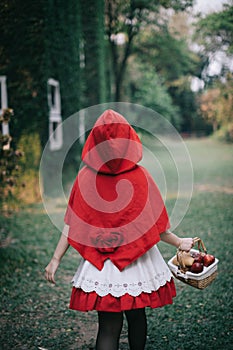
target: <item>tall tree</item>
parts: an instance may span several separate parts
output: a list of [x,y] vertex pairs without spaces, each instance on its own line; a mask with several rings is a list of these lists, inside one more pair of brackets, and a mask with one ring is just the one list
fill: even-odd
[[[151,104],[163,104],[164,116],[167,115],[166,111],[169,106],[171,120],[181,131],[190,132],[192,131],[197,112],[196,99],[191,88],[191,77],[196,74],[198,60],[198,56],[193,53],[190,49],[186,38],[187,32],[185,32],[185,35],[176,33],[170,29],[168,18],[164,16],[164,23],[161,21],[159,26],[149,25],[142,31],[139,34],[135,41],[134,48],[134,56],[141,62],[144,69],[144,76],[148,75],[148,71],[152,72],[151,78],[148,82],[152,86],[156,76],[159,76],[158,84],[163,86],[163,91],[170,96],[164,104],[165,99],[161,99],[160,93],[157,95],[158,90],[154,87],[154,103],[151,98]],[[146,99],[148,102],[148,97],[153,94],[149,94]],[[142,89],[145,90],[145,84]],[[144,93],[145,97],[148,94]],[[184,25],[184,21],[181,23]],[[147,82],[147,88],[149,87]],[[168,102],[170,99],[170,105]]]
[[212,13],[204,17],[200,18],[196,25],[196,29],[194,39],[199,45],[199,54],[202,60],[203,64],[202,74],[202,78],[207,82],[211,80],[209,76],[209,66],[219,53],[224,53],[225,57],[226,57],[225,62],[222,59],[222,69],[219,75],[225,75],[229,70],[229,64],[232,60],[233,52],[233,1],[230,0],[230,2],[225,4],[222,11]]
[[[132,102],[139,104],[152,109],[163,116],[171,122],[175,126],[179,128],[180,124],[180,120],[179,113],[180,111],[178,107],[174,105],[171,97],[168,92],[166,85],[164,84],[164,80],[156,73],[152,66],[148,65],[145,71],[145,65],[141,64],[135,65],[135,61],[132,65],[132,69],[134,72],[131,73],[131,82],[130,87],[132,91]],[[137,71],[136,76],[135,73],[135,67]]]
[[110,68],[113,73],[114,99],[117,101],[121,100],[122,86],[128,60],[132,53],[133,43],[135,38],[140,31],[140,29],[145,27],[148,23],[158,25],[160,18],[160,8],[172,8],[177,11],[182,10],[192,5],[193,0],[180,0],[176,1],[172,0],[155,1],[143,0],[105,0],[106,16],[106,30],[112,59],[111,60],[112,64]]
[[[203,62],[203,68],[201,73],[201,77],[205,82],[205,88],[203,92],[200,96],[200,110],[204,119],[212,126],[214,132],[216,132],[222,139],[233,142],[232,94],[232,71],[231,64],[233,56],[233,1],[231,0],[223,6],[222,11],[212,13],[200,19],[197,23],[196,28],[195,39],[199,45],[199,54]],[[208,68],[220,53],[222,56],[221,65],[221,69],[213,75]]]

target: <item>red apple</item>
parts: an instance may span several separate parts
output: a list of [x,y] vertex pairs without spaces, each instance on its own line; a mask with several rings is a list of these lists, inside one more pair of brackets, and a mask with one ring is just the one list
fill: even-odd
[[205,267],[207,267],[211,265],[215,260],[215,257],[213,255],[207,254],[203,257],[203,263]]
[[199,263],[203,263],[203,258],[200,254],[198,257],[194,258],[194,261]]
[[199,262],[194,262],[191,267],[191,272],[195,273],[199,273],[203,271],[203,264]]
[[203,260],[205,253],[199,252],[194,252],[192,255],[193,259],[194,257],[194,262],[204,263],[203,262]]
[[204,258],[203,254],[199,254],[195,259],[194,257],[195,261],[196,262],[203,263],[203,258]]

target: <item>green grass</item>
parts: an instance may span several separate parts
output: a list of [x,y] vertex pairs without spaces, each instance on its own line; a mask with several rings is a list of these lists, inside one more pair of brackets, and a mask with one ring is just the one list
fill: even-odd
[[[233,324],[233,292],[232,236],[233,180],[233,147],[210,139],[188,140],[186,144],[190,152],[194,169],[194,191],[188,212],[176,232],[181,236],[201,236],[208,250],[219,258],[218,278],[204,290],[195,289],[176,280],[177,294],[173,304],[159,309],[147,309],[148,321],[148,331],[147,350],[164,349],[184,350],[193,348],[204,349],[231,349],[233,340],[232,334]],[[10,244],[0,250],[0,282],[1,300],[0,335],[0,349],[63,349],[93,349],[97,326],[96,312],[80,313],[68,309],[71,286],[70,281],[78,265],[79,257],[73,249],[69,249],[63,260],[56,277],[58,285],[52,286],[44,280],[44,269],[51,256],[60,234],[44,212],[41,203],[33,206],[28,206],[8,218],[0,217],[0,225],[9,231],[11,240]],[[159,247],[166,261],[175,253],[175,249],[161,242]],[[125,326],[121,338],[121,349],[128,349]],[[167,201],[168,207],[172,206],[173,199]]]

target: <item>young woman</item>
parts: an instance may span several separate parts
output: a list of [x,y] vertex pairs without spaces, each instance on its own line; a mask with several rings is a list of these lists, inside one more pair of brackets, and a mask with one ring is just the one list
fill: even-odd
[[123,322],[124,312],[128,322],[128,335],[130,350],[144,350],[146,341],[147,325],[145,307],[157,308],[171,303],[176,294],[174,282],[170,271],[156,245],[161,240],[183,250],[189,251],[193,245],[193,238],[180,238],[169,230],[169,218],[158,188],[148,171],[137,163],[142,159],[142,145],[137,134],[124,117],[112,110],[107,110],[98,119],[88,137],[82,152],[83,167],[79,172],[72,188],[66,213],[64,229],[53,256],[46,268],[46,279],[55,284],[54,276],[63,256],[70,245],[81,254],[82,260],[73,278],[73,287],[70,302],[70,309],[86,312],[95,309],[98,313],[99,327],[96,342],[96,350],[117,350]]

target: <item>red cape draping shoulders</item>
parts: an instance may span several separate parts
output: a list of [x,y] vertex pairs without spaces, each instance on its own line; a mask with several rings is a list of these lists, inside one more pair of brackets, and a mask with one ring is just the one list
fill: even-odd
[[160,234],[169,228],[169,219],[159,190],[152,177],[144,167],[137,165],[142,155],[142,145],[136,133],[123,117],[111,110],[105,112],[97,121],[87,140],[82,153],[82,159],[86,165],[79,172],[72,188],[65,217],[65,223],[69,226],[68,241],[85,259],[101,270],[105,260],[109,259],[121,270],[141,256],[160,240]]

